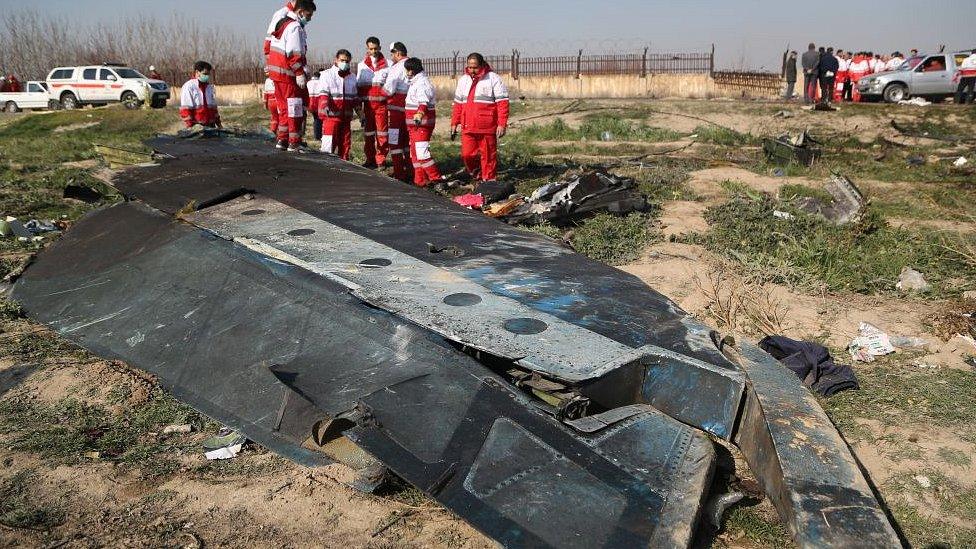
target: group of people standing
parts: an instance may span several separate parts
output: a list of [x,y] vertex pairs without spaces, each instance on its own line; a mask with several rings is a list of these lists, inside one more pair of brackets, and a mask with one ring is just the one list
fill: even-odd
[[[799,58],[803,76],[803,102],[808,103],[820,101],[825,103],[847,101],[859,102],[861,99],[857,84],[860,79],[871,74],[898,69],[905,61],[905,57],[898,51],[888,55],[877,55],[872,52],[860,52],[854,53],[842,50],[835,52],[833,47],[816,47],[814,43],[810,43],[807,51]],[[797,51],[790,51],[786,59],[785,74],[787,82],[786,99],[792,99],[797,81]],[[917,55],[917,50],[911,50],[911,56]]]
[[[332,67],[312,72],[308,67],[306,25],[311,19],[316,7],[312,0],[295,0],[276,12],[272,19],[265,42],[266,65],[265,102],[271,117],[271,131],[276,134],[276,147],[291,152],[299,151],[302,145],[308,112],[312,114],[314,138],[321,140],[321,151],[349,160],[352,144],[352,121],[358,119],[363,130],[365,167],[378,168],[390,160],[395,178],[421,186],[443,179],[431,154],[430,143],[437,119],[435,89],[419,58],[409,56],[407,46],[401,42],[391,43],[387,59],[378,37],[367,37],[365,57],[354,69],[350,50],[342,49],[336,52]],[[461,133],[463,162],[475,178],[486,181],[494,180],[497,172],[497,140],[506,133],[509,111],[509,96],[503,82],[478,52],[467,57],[467,70],[458,82],[451,117],[452,137]]]

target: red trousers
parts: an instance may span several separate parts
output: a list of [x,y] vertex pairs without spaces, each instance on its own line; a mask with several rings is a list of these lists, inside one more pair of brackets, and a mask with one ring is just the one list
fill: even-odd
[[365,125],[364,132],[364,151],[367,164],[372,165],[383,166],[390,149],[388,137],[389,124],[388,111],[385,103],[365,101],[364,106]]
[[494,181],[497,177],[497,134],[484,134],[462,133],[461,152],[463,162],[468,172],[474,175],[481,171],[477,178],[483,181]]
[[325,117],[322,123],[322,152],[332,153],[338,156],[344,160],[349,160],[351,149],[351,120],[339,118]]
[[283,141],[287,140],[290,146],[296,146],[301,143],[305,126],[305,111],[309,101],[307,89],[299,88],[295,80],[285,81],[275,81],[275,103],[278,111],[277,126],[277,141]]
[[277,135],[279,125],[278,122],[278,112],[275,99],[276,98],[272,97],[267,100],[266,106],[270,114],[270,129],[271,133]]
[[431,154],[430,147],[430,141],[433,131],[433,127],[411,125],[409,128],[410,150],[412,164],[414,172],[414,183],[418,186],[425,187],[427,183],[441,179],[441,175]]
[[412,174],[411,166],[406,156],[407,151],[410,146],[410,139],[408,131],[405,112],[389,110],[389,153],[391,157],[393,166],[394,177],[399,180],[410,183]]

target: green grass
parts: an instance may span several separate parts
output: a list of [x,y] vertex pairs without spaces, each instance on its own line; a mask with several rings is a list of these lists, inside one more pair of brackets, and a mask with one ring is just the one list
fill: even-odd
[[[794,219],[784,220],[773,217],[774,210],[790,210],[789,206],[764,195],[756,199],[737,194],[728,203],[707,209],[705,216],[711,228],[707,233],[689,239],[739,262],[753,273],[765,277],[766,281],[807,289],[824,287],[833,291],[850,291],[864,293],[893,293],[902,268],[908,266],[920,271],[934,287],[933,295],[947,295],[958,291],[965,280],[976,278],[976,266],[940,248],[942,235],[932,231],[913,230],[889,227],[880,216],[870,211],[861,223],[838,228],[818,217],[794,211]],[[957,235],[949,238],[960,239],[972,243],[973,236]]]
[[633,213],[626,216],[618,216],[602,213],[588,219],[580,221],[569,227],[559,228],[547,223],[523,228],[561,241],[564,235],[570,235],[569,241],[577,252],[592,259],[612,265],[622,265],[638,259],[647,245],[660,238],[651,223],[655,213]]
[[911,356],[896,356],[881,360],[871,367],[859,368],[857,372],[861,389],[843,393],[820,400],[828,414],[841,431],[857,440],[872,442],[878,440],[856,422],[856,418],[869,418],[890,426],[902,426],[915,424],[940,427],[969,442],[976,443],[976,408],[970,404],[976,400],[976,377],[970,372],[948,368],[930,370],[917,368],[911,364]]
[[730,129],[710,124],[704,124],[696,127],[692,133],[697,136],[695,140],[702,143],[707,143],[729,147],[733,147],[745,145],[755,144],[759,141],[753,136]]
[[0,525],[12,528],[32,530],[47,531],[62,524],[65,520],[65,511],[59,506],[48,503],[38,496],[33,488],[36,484],[36,476],[33,470],[21,470],[0,482]]
[[610,137],[609,141],[629,141],[658,142],[675,141],[685,136],[681,133],[665,128],[650,126],[642,122],[634,122],[617,115],[607,114],[592,114],[584,117],[578,128],[574,128],[558,117],[548,123],[531,124],[517,133],[525,139],[537,141],[601,141],[605,132],[609,132]]
[[[48,404],[20,395],[9,396],[0,402],[0,433],[4,436],[6,445],[13,450],[33,453],[57,463],[78,464],[90,460],[93,455],[126,467],[139,467],[144,477],[150,478],[168,474],[178,469],[177,452],[192,450],[181,438],[157,436],[165,425],[190,423],[200,427],[211,424],[203,417],[158,388],[153,390],[146,402],[125,408],[125,414],[115,415],[103,406],[70,397]],[[123,395],[116,395],[116,401]]]
[[769,515],[756,507],[734,506],[727,513],[725,517],[725,530],[731,533],[740,533],[749,540],[763,547],[773,547],[778,548],[795,546],[788,532],[775,515]]

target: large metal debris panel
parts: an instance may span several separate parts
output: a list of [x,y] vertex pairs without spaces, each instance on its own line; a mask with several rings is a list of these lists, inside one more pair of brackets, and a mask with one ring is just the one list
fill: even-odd
[[292,420],[283,400],[294,392],[314,407],[299,415],[310,420],[357,410],[364,418],[352,435],[357,442],[403,476],[490,535],[511,547],[573,547],[689,544],[715,461],[711,445],[702,434],[648,407],[592,433],[578,432],[539,410],[481,364],[442,341],[441,336],[360,301],[342,284],[215,236],[136,203],[124,203],[87,215],[39,258],[14,285],[13,294],[33,318],[53,327],[62,335],[103,356],[121,359],[155,374],[180,397],[219,420],[242,428],[250,437],[292,457],[315,462],[298,447],[302,437],[282,434],[278,427]]
[[[670,362],[646,389],[645,399],[676,418],[728,439],[734,430],[744,384],[737,368],[714,347],[707,328],[637,278],[577,254],[540,235],[506,225],[456,205],[427,191],[399,183],[368,170],[321,155],[275,156],[265,142],[238,138],[191,142],[161,137],[150,144],[175,158],[155,167],[128,171],[115,183],[124,193],[174,214],[189,204],[210,205],[241,190],[251,190],[360,237],[362,242],[373,242],[474,283],[493,295],[510,298],[537,313],[548,315],[636,350],[650,344],[711,365],[706,369]],[[537,326],[531,321],[513,324],[515,330],[532,331]],[[641,395],[639,383],[625,389],[630,394]],[[705,391],[711,398],[697,398]]]

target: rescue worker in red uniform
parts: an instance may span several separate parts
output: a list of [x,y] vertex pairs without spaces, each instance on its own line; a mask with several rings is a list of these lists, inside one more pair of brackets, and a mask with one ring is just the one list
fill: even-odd
[[271,18],[268,29],[265,36],[263,46],[263,51],[265,58],[266,66],[269,62],[270,48],[273,34],[279,21],[287,15],[287,13],[294,11],[295,7],[293,1],[288,1],[285,6],[275,11]]
[[194,64],[195,77],[189,80],[182,86],[180,115],[187,130],[198,124],[207,128],[222,127],[216,100],[214,86],[211,80],[213,69],[209,62],[199,61]]
[[321,152],[338,155],[342,160],[348,160],[351,150],[351,122],[359,111],[359,99],[356,75],[351,72],[351,53],[344,48],[337,52],[333,67],[321,73],[318,86],[319,94],[319,116],[322,120]]
[[389,143],[388,138],[389,122],[387,106],[387,98],[382,90],[389,72],[389,65],[382,52],[382,45],[377,37],[369,37],[366,42],[367,52],[365,59],[359,63],[357,73],[359,97],[362,102],[363,116],[362,123],[364,134],[364,151],[366,160],[364,166],[368,168],[376,168],[383,165],[389,152]]
[[396,42],[391,45],[391,56],[394,63],[390,68],[383,86],[383,93],[387,100],[387,108],[389,116],[389,127],[388,131],[389,151],[393,166],[393,174],[396,179],[409,183],[412,178],[412,171],[405,155],[409,147],[409,138],[405,110],[406,95],[409,88],[404,64],[407,59],[407,47],[401,42]]
[[305,110],[309,101],[307,90],[307,38],[304,27],[311,19],[316,9],[314,0],[295,0],[294,10],[288,12],[275,24],[270,41],[267,70],[271,79],[275,81],[275,92],[278,117],[277,148],[295,152],[299,151],[305,126]]
[[411,58],[405,61],[404,67],[409,81],[409,87],[406,98],[405,107],[408,126],[411,159],[414,172],[414,184],[423,187],[443,179],[433,158],[430,149],[430,140],[435,129],[436,111],[435,89],[424,70],[421,59]]
[[846,52],[842,50],[838,50],[836,57],[838,62],[838,69],[835,80],[834,85],[833,102],[839,103],[843,101],[844,94],[844,90],[847,84],[849,76],[850,61]]
[[494,181],[497,176],[497,140],[506,134],[510,107],[509,94],[500,76],[492,70],[480,53],[472,53],[468,56],[465,75],[459,78],[454,100],[451,125],[453,136],[460,132],[462,137],[461,150],[462,159],[468,172],[476,179],[484,181]]

